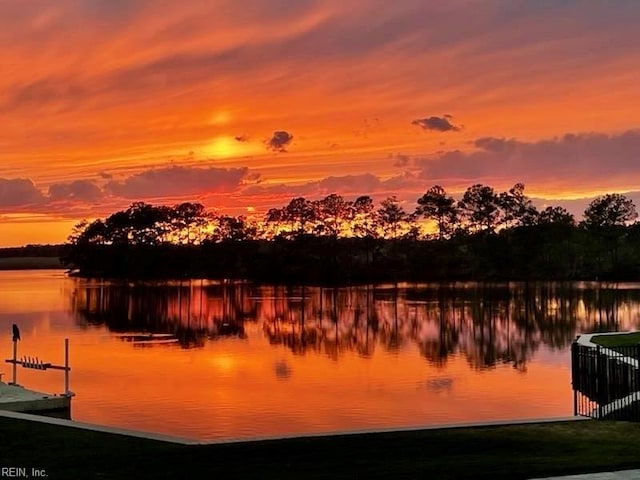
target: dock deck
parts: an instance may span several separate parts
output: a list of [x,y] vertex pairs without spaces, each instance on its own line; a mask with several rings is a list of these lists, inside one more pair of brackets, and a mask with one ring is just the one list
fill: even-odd
[[63,395],[48,394],[27,389],[21,386],[4,383],[0,381],[0,410],[28,413],[34,413],[69,410],[71,403],[71,396]]

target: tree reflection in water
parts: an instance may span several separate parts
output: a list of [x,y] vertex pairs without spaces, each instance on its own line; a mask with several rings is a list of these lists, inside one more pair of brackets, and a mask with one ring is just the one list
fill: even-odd
[[103,324],[113,333],[171,334],[183,348],[200,348],[208,341],[226,337],[247,338],[244,327],[249,322],[257,323],[272,345],[283,345],[296,354],[319,353],[336,360],[350,352],[366,357],[372,356],[377,348],[392,351],[416,347],[429,362],[442,367],[452,355],[463,355],[474,368],[489,368],[499,363],[508,363],[522,372],[541,344],[555,350],[566,350],[577,333],[637,328],[640,321],[640,285],[591,283],[431,284],[387,284],[331,288],[300,286],[262,286],[239,282],[217,282],[197,280],[127,283],[77,279],[70,303],[79,325]]

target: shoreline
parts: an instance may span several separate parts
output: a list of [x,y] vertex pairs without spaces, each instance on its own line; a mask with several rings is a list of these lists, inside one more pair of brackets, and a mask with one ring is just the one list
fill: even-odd
[[620,283],[640,283],[640,279],[587,277],[570,279],[560,278],[497,278],[493,279],[479,278],[426,278],[422,279],[414,278],[375,278],[370,280],[358,279],[339,281],[319,282],[315,279],[252,278],[244,277],[203,276],[187,272],[164,276],[126,276],[97,276],[84,273],[77,269],[71,269],[63,264],[59,257],[49,256],[13,256],[11,257],[0,257],[0,271],[62,270],[66,272],[70,278],[93,279],[98,278],[111,281],[129,281],[152,282],[195,280],[225,281],[272,285],[286,285],[316,287],[336,287],[359,286],[378,284],[452,284],[475,283],[489,285],[496,285],[514,283],[530,284],[543,283],[555,283],[562,284],[585,283],[615,284]]
[[16,270],[55,270],[57,269],[64,270],[68,269],[63,265],[58,257],[39,257],[28,256],[24,257],[0,257],[0,271]]

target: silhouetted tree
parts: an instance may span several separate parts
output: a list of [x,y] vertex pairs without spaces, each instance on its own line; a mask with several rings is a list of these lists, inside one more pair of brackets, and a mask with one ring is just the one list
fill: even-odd
[[358,237],[362,237],[373,238],[377,237],[377,213],[372,198],[365,195],[357,198],[353,203],[353,212],[352,227],[354,235]]
[[241,216],[238,217],[222,215],[217,218],[216,230],[213,238],[218,237],[222,241],[232,241],[234,242],[255,239],[256,231],[256,227],[252,225],[249,225],[245,217]]
[[498,197],[498,203],[502,211],[503,216],[502,221],[506,227],[517,226],[524,226],[533,225],[536,223],[538,212],[532,201],[524,194],[525,186],[521,183],[517,183],[507,192],[500,193]]
[[132,240],[132,228],[130,218],[126,211],[118,211],[108,217],[105,222],[105,235],[109,243],[118,244],[129,244]]
[[177,205],[168,213],[173,234],[177,236],[177,240],[181,243],[192,244],[201,242],[206,236],[205,230],[215,218],[215,215],[208,213],[203,205],[199,203],[186,202]]
[[318,218],[329,235],[336,237],[343,231],[343,223],[348,222],[353,218],[353,210],[351,202],[345,201],[342,196],[334,193],[327,196],[317,203],[317,212]]
[[264,234],[265,232],[266,237],[270,239],[278,233],[280,227],[285,221],[286,216],[285,215],[284,208],[270,208],[264,217],[265,229]]
[[75,244],[81,239],[89,224],[89,223],[85,218],[79,222],[75,224],[70,234],[67,238],[68,243]]
[[634,204],[632,200],[621,194],[613,193],[615,194],[608,194],[598,197],[591,202],[584,213],[584,224],[589,227],[603,227],[621,225],[625,225],[637,219],[638,215]]
[[393,239],[397,238],[398,232],[404,222],[408,221],[408,216],[395,196],[391,196],[381,202],[381,206],[378,210],[379,220],[384,231],[390,234]]
[[542,210],[537,217],[537,224],[542,225],[552,224],[556,225],[575,226],[575,217],[564,208],[557,206],[555,207],[549,206]]
[[418,205],[415,211],[415,215],[419,218],[435,221],[438,231],[438,238],[442,240],[443,238],[452,234],[456,225],[458,214],[456,203],[452,197],[448,196],[444,188],[439,185],[435,185],[428,190],[424,195],[417,200]]
[[485,230],[493,233],[499,224],[500,212],[500,205],[499,198],[492,187],[486,186],[479,184],[475,184],[467,189],[458,205],[459,209],[463,212],[472,230]]
[[170,213],[170,209],[163,207],[157,207],[141,202],[135,202],[127,209],[125,213],[128,218],[128,223],[126,227],[129,239],[134,244],[154,245],[159,243],[163,240],[164,236],[169,230],[168,221]]
[[620,259],[620,253],[626,232],[626,225],[637,219],[638,215],[633,201],[625,196],[616,193],[600,196],[593,200],[584,212],[584,220],[582,224],[590,231],[591,249],[589,256],[595,260],[595,270],[598,277],[608,276],[610,272],[625,271],[630,267]]
[[314,203],[302,197],[298,197],[291,200],[289,204],[284,209],[283,220],[289,222],[292,232],[296,232],[299,235],[309,233],[309,227],[313,230],[314,223],[318,218],[318,214],[316,206]]
[[76,225],[72,234],[69,238],[70,243],[75,245],[92,244],[103,244],[111,241],[105,224],[101,219],[97,219],[88,224],[86,220],[84,220]]

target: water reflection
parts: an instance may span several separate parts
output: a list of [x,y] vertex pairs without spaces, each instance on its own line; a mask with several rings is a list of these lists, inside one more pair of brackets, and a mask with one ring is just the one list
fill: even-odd
[[[640,288],[636,285],[570,283],[510,284],[453,284],[431,285],[393,284],[337,288],[293,286],[262,286],[245,283],[212,282],[199,280],[155,283],[114,283],[76,279],[70,298],[72,311],[79,326],[105,325],[121,339],[139,347],[179,345],[183,348],[199,348],[219,338],[232,337],[246,340],[245,324],[256,322],[271,345],[283,345],[295,354],[319,353],[337,361],[344,353],[356,353],[363,357],[371,357],[377,348],[394,353],[413,345],[433,365],[443,368],[452,355],[462,354],[475,369],[490,368],[500,363],[509,364],[520,371],[525,371],[528,363],[542,344],[556,350],[567,349],[577,332],[604,331],[637,328],[640,321]],[[292,370],[285,362],[274,365],[277,378],[288,379]],[[450,388],[450,379],[435,379],[427,387],[441,390]]]

